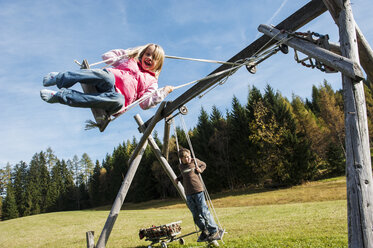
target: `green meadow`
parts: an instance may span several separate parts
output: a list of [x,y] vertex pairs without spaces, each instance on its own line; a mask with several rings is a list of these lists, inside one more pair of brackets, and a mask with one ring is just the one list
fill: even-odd
[[[333,247],[337,248],[348,247],[347,234],[347,220],[346,187],[345,178],[340,177],[327,180],[308,183],[302,185],[284,189],[263,189],[251,188],[212,195],[213,203],[220,222],[227,232],[224,237],[224,244],[220,241],[220,247],[289,247],[306,248]],[[87,247],[85,235],[87,231],[94,231],[96,243],[112,206],[106,207],[83,211],[60,212],[36,215],[0,222],[0,247]],[[146,202],[139,204],[129,204],[125,203],[115,224],[106,247],[147,247],[152,242],[139,239],[138,233],[140,229],[169,223],[181,220],[182,235],[195,231],[191,214],[185,205],[178,199]],[[177,242],[168,243],[167,247],[207,247],[195,241],[198,237],[194,234],[184,238],[186,245],[181,245]],[[159,243],[154,247],[160,247]]]

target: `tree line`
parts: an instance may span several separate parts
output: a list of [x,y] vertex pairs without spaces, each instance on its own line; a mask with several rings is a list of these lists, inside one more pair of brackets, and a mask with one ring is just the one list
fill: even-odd
[[[249,87],[247,101],[243,104],[233,96],[231,109],[221,113],[215,105],[209,113],[202,108],[199,115],[197,125],[187,131],[197,158],[206,162],[208,166],[203,176],[207,189],[213,193],[251,186],[262,187],[284,187],[298,184],[307,181],[341,175],[345,174],[344,117],[342,91],[334,91],[326,81],[319,86],[312,87],[312,98],[304,100],[294,95],[290,101],[267,85],[263,93],[255,87]],[[4,220],[41,213],[84,209],[111,204],[116,196],[128,169],[128,161],[137,144],[137,139],[124,141],[100,162],[91,160],[88,154],[84,153],[80,159],[76,156],[66,161],[58,159],[51,148],[35,154],[29,163],[22,161],[13,166],[9,165],[0,170],[1,219]],[[177,192],[149,147],[145,152],[135,177],[126,198],[126,202],[136,202],[177,197]],[[367,107],[370,142],[373,142],[373,84],[365,81],[365,92]],[[170,139],[170,151],[169,162],[176,174],[180,174],[177,167],[178,161],[174,134]],[[176,127],[176,134],[180,146],[189,148],[186,134],[182,128]],[[155,131],[154,137],[159,147],[163,147]]]

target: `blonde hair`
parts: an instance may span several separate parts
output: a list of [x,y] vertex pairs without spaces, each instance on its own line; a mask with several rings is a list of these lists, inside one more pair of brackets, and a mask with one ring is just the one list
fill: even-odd
[[155,66],[153,70],[154,74],[155,72],[157,79],[162,69],[163,64],[165,55],[163,48],[159,45],[152,43],[150,43],[145,45],[129,49],[127,56],[130,58],[134,58],[140,61],[142,57],[146,51],[150,46],[154,46],[155,47],[154,54],[154,58]]

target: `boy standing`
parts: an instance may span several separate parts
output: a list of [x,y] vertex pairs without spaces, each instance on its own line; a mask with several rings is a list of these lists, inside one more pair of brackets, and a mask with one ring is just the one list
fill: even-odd
[[219,229],[214,220],[209,210],[205,200],[204,193],[204,188],[199,175],[206,169],[206,165],[204,162],[197,159],[195,161],[191,157],[191,152],[187,149],[183,148],[179,151],[178,155],[182,163],[178,165],[181,172],[181,175],[175,179],[175,182],[182,181],[183,186],[185,191],[187,201],[187,205],[191,212],[195,223],[199,228],[201,232],[197,242],[211,241],[220,239]]

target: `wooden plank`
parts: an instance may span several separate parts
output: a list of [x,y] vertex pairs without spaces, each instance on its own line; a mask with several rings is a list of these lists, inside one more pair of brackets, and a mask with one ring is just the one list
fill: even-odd
[[[304,6],[276,26],[277,29],[285,29],[290,31],[294,31],[300,28],[320,15],[326,11],[327,9],[322,1],[323,0],[312,0]],[[215,78],[213,78],[201,81],[193,86],[172,102],[167,105],[162,115],[162,119],[168,116],[181,106],[185,104],[191,100],[196,97],[204,91],[218,82],[230,72],[227,73]],[[263,35],[233,57],[227,61],[230,62],[234,62],[240,59],[248,58],[252,56],[261,49],[269,48],[275,41],[270,41],[270,37]],[[228,69],[231,66],[227,65],[222,65],[215,70],[211,73],[209,75]],[[146,126],[151,122],[151,117],[144,125]]]
[[275,28],[269,27],[271,26],[261,24],[258,28],[259,31],[277,40],[284,40],[284,44],[285,44],[313,58],[314,58],[330,67],[331,67],[343,73],[351,78],[355,81],[363,80],[364,76],[359,64],[347,58],[329,51],[329,50],[320,47],[308,41],[294,37],[289,40],[285,40],[289,35],[285,33],[281,33],[281,31]]
[[[345,138],[346,148],[346,170],[348,218],[348,239],[349,247],[364,248],[373,247],[373,235],[372,231],[373,225],[373,186],[368,127],[366,106],[364,92],[364,86],[362,81],[355,82],[346,75],[342,75],[345,115],[345,130],[346,134]],[[358,52],[358,46],[356,38],[356,27],[351,8],[350,0],[343,0],[343,6],[339,6],[340,0],[335,0],[334,4],[341,8],[337,14],[342,55],[355,61],[359,61]]]
[[[96,108],[91,108],[92,113],[96,122],[98,125],[100,132],[103,132],[107,126],[110,121],[110,117],[106,112],[105,110]],[[97,93],[95,86],[81,83],[81,86],[83,90],[83,92],[88,94],[91,93]],[[88,69],[90,68],[88,63],[86,59],[84,59],[81,66],[81,69]]]

